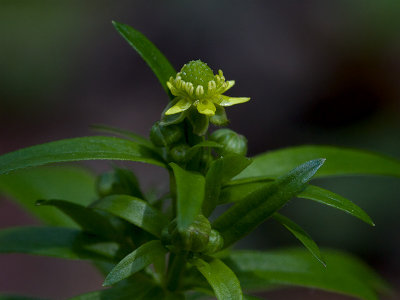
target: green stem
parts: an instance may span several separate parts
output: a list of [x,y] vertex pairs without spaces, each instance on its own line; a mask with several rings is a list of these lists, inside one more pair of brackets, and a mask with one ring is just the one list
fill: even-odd
[[167,286],[168,290],[172,291],[176,291],[179,287],[182,274],[186,266],[186,253],[181,253],[177,254],[171,254],[169,262],[170,264],[168,268],[167,277]]

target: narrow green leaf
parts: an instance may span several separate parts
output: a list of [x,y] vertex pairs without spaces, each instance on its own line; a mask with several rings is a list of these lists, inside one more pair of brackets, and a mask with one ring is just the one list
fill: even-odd
[[323,157],[327,159],[327,163],[319,170],[315,177],[321,177],[345,175],[382,175],[400,177],[400,161],[396,159],[369,151],[327,146],[310,145],[312,146],[301,146],[288,148],[269,152],[256,156],[253,163],[243,172],[236,179],[257,176],[263,176],[275,178],[284,174],[297,165],[305,161],[318,157]]
[[154,152],[147,148],[132,141],[122,139],[114,137],[109,137],[96,136],[92,137],[85,137],[61,140],[34,146],[22,149],[0,156],[0,174],[4,174],[13,171],[24,168],[38,166],[53,163],[86,160],[126,160],[150,163],[159,166],[165,166],[160,157]]
[[165,255],[167,251],[163,246],[160,240],[154,240],[144,244],[128,255],[117,264],[111,271],[107,276],[104,282],[103,286],[109,286],[114,284],[130,276],[143,269],[149,265],[160,257]]
[[3,294],[5,295],[0,295],[0,300],[45,300],[42,298],[36,298],[26,296],[16,295],[7,295]]
[[109,243],[94,236],[83,233],[82,231],[70,228],[54,227],[15,227],[6,229],[0,230],[0,253],[22,253],[49,256],[68,259],[86,259],[108,261],[112,262],[115,254],[118,249],[118,245],[113,243]]
[[131,131],[118,128],[106,125],[100,124],[94,124],[89,127],[100,132],[115,134],[123,137],[131,139],[136,142],[152,149],[154,148],[154,145],[149,140],[142,136]]
[[[380,277],[371,269],[359,260],[354,257],[347,254],[336,251],[322,251],[322,254],[325,259],[327,266],[326,268],[312,258],[309,254],[307,250],[299,249],[284,250],[264,252],[250,251],[238,251],[232,252],[226,262],[238,276],[240,280],[247,280],[246,287],[252,289],[262,289],[266,286],[273,284],[291,285],[309,287],[350,295],[365,300],[378,300],[374,289],[378,287],[386,286]],[[255,283],[253,284],[249,281],[249,277]]]
[[219,198],[219,204],[229,203],[234,202],[238,202],[244,199],[257,190],[268,187],[269,186],[273,183],[272,181],[266,182],[250,182],[245,184],[229,185],[222,188]]
[[248,195],[242,200],[229,209],[214,221],[213,227],[220,232],[224,240],[224,248],[229,246],[250,232],[267,219],[284,205],[288,201],[299,193],[305,188],[306,184],[323,164],[325,159],[315,159],[307,162],[299,166],[277,180],[270,185],[259,189]]
[[209,283],[213,289],[218,300],[224,300],[228,299],[233,300],[242,300],[243,296],[239,281],[236,276],[235,273],[220,260],[215,258],[208,262],[198,258],[198,259],[193,260],[193,263],[199,271],[206,279]]
[[308,185],[306,189],[299,194],[298,195],[299,198],[309,199],[318,202],[338,209],[348,213],[373,226],[375,225],[367,213],[358,206],[349,200],[341,196],[317,186]]
[[209,216],[218,204],[222,184],[229,180],[238,174],[250,164],[251,160],[245,157],[240,155],[236,155],[232,154],[220,158],[212,162],[206,175],[205,199],[203,203],[203,213],[207,216]]
[[172,96],[170,93],[166,83],[171,76],[175,76],[176,72],[175,70],[167,59],[153,43],[146,38],[143,34],[129,26],[113,21],[113,24],[116,29],[144,60],[152,70],[157,77],[159,81],[163,87],[165,91],[170,97],[172,100]]
[[183,230],[193,223],[196,217],[201,211],[202,204],[204,199],[205,187],[205,178],[200,174],[185,170],[180,167],[174,163],[169,163],[172,168],[175,176],[176,185],[177,201],[177,225],[179,230]]
[[106,211],[127,221],[133,224],[160,238],[162,229],[168,224],[168,221],[162,213],[149,205],[149,204],[142,200],[128,195],[112,195],[101,199],[92,206],[94,208]]
[[[147,297],[155,288],[159,289],[155,285],[153,280],[152,280],[139,273],[137,273],[128,280],[115,285],[111,288],[87,293],[73,297],[69,300],[133,300],[131,299],[140,300],[146,300],[150,299]],[[156,299],[163,299],[160,297]]]
[[93,234],[111,239],[115,239],[118,235],[114,228],[109,219],[90,208],[85,207],[81,205],[66,201],[62,200],[40,200],[36,202],[36,205],[41,206],[52,206],[57,208],[63,212],[76,222],[83,230]]
[[68,227],[77,227],[75,223],[63,213],[52,207],[44,207],[40,209],[35,206],[35,201],[39,199],[49,199],[54,198],[59,199],[63,199],[83,205],[87,205],[96,197],[95,190],[95,177],[85,169],[76,167],[67,166],[53,166],[51,167],[45,167],[22,170],[5,175],[0,175],[0,194],[4,194],[14,200],[30,213],[34,215],[49,225]]
[[276,212],[273,216],[274,219],[280,223],[294,235],[310,252],[323,266],[327,266],[326,265],[321,255],[319,248],[312,238],[298,225],[294,222],[288,218]]

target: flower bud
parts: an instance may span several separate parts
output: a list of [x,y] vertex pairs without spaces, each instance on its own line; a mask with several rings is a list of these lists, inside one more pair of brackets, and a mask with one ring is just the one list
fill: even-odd
[[97,192],[100,197],[105,197],[114,194],[123,194],[130,195],[142,198],[144,196],[140,190],[139,184],[135,175],[131,171],[124,169],[120,169],[116,168],[114,171],[101,174],[97,179],[96,184],[96,188]]
[[183,131],[181,127],[177,125],[164,126],[162,125],[158,122],[157,122],[152,126],[150,134],[150,139],[154,145],[161,147],[164,147],[169,146],[179,141],[183,136]]
[[176,219],[172,221],[168,227],[167,233],[164,229],[163,236],[163,241],[167,243],[169,242],[173,247],[179,250],[189,251],[196,252],[200,252],[207,248],[209,243],[209,239],[211,232],[211,227],[210,223],[207,218],[202,215],[198,215],[193,223],[187,228],[183,231],[179,231],[177,227],[177,223]]
[[223,238],[217,230],[212,229],[209,236],[209,241],[207,245],[207,246],[203,252],[207,254],[211,254],[216,252],[223,248],[224,243]]
[[170,157],[173,162],[182,163],[187,161],[188,157],[188,151],[190,150],[190,146],[189,146],[186,144],[180,144],[178,145],[173,147],[169,152]]
[[210,136],[210,140],[214,141],[224,146],[221,148],[216,148],[215,150],[218,154],[223,155],[233,153],[246,156],[247,150],[247,140],[244,136],[237,133],[229,129],[220,129],[213,132]]

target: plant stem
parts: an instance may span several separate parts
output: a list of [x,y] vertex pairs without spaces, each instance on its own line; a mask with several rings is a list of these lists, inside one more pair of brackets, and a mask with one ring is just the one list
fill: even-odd
[[175,291],[178,289],[180,282],[181,277],[186,265],[186,253],[181,253],[177,254],[171,254],[169,262],[170,264],[168,268],[167,277],[167,288],[171,291]]

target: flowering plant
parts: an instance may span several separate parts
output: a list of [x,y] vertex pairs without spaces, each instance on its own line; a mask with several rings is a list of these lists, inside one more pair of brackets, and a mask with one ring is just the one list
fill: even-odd
[[[387,284],[364,263],[349,254],[331,250],[320,250],[317,245],[302,228],[278,211],[292,198],[304,198],[341,210],[369,224],[374,225],[370,217],[358,206],[349,200],[332,192],[309,183],[313,178],[343,175],[383,175],[400,177],[400,162],[386,156],[364,151],[327,146],[301,146],[263,153],[253,158],[247,158],[247,139],[226,127],[209,132],[209,122],[220,127],[228,124],[225,107],[246,102],[251,98],[227,96],[223,94],[234,85],[234,81],[226,81],[221,69],[216,75],[208,65],[199,60],[188,62],[178,73],[156,47],[143,35],[131,27],[114,22],[116,29],[143,58],[154,72],[170,99],[159,120],[151,127],[150,140],[125,130],[101,126],[96,129],[123,137],[92,136],[56,141],[19,150],[0,156],[0,191],[11,196],[43,220],[46,226],[9,228],[0,230],[0,253],[24,253],[92,261],[105,276],[104,286],[111,288],[77,296],[72,299],[198,299],[215,295],[219,299],[259,299],[251,294],[255,291],[289,285],[312,287],[344,294],[367,300],[377,299],[377,293],[387,291]],[[46,164],[94,159],[103,160],[125,160],[152,164],[167,169],[170,180],[170,190],[162,195],[142,191],[135,176],[130,170],[117,168],[96,178],[83,169],[68,166],[55,168],[42,167]],[[305,247],[262,252],[250,250],[234,251],[232,246],[262,223],[272,218],[291,232]],[[228,203],[234,204],[218,215],[215,208]]]

